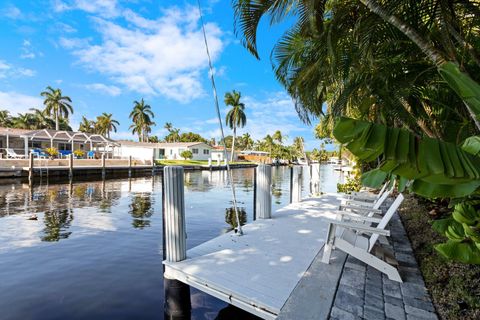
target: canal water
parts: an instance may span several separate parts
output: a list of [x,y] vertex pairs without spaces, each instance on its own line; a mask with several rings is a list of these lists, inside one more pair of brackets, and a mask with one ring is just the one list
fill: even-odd
[[[19,319],[163,319],[162,232],[162,185],[161,176],[138,178],[89,182],[46,184],[35,186],[31,191],[26,184],[17,183],[0,185],[0,320]],[[193,247],[232,229],[236,219],[232,214],[231,190],[227,183],[226,171],[196,171],[185,173],[186,220],[188,236],[188,248]],[[249,319],[249,317],[232,309],[225,303],[192,288],[192,319]],[[235,169],[233,173],[238,196],[239,205],[245,213],[241,220],[247,223],[253,219],[253,185],[254,169]],[[273,168],[273,210],[289,204],[290,170],[285,167]],[[327,165],[321,167],[321,189],[325,192],[335,192],[339,174]],[[304,195],[309,193],[308,180],[305,176],[303,190]]]

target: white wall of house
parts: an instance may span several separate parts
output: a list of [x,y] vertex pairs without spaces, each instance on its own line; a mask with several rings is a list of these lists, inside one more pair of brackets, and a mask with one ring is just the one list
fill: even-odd
[[114,148],[114,157],[127,158],[131,155],[133,159],[145,160],[151,160],[154,154],[154,148],[141,146],[126,145],[122,145],[119,147]]
[[203,143],[190,146],[177,146],[173,144],[169,146],[164,147],[165,151],[165,158],[169,160],[183,160],[180,154],[184,151],[187,150],[191,151],[193,156],[191,160],[208,160],[210,157],[212,148],[206,144]]
[[[212,151],[212,161],[214,161],[214,163],[217,159],[221,159],[219,160],[222,161],[224,160],[224,151],[220,149],[217,149]],[[227,155],[229,161],[231,157],[231,151],[227,150]],[[236,152],[234,157],[234,161],[238,160],[238,153]]]

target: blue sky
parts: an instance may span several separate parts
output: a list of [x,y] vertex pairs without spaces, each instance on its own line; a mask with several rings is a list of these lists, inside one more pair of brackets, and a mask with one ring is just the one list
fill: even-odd
[[[152,106],[157,124],[152,133],[161,137],[165,135],[164,122],[170,122],[182,131],[194,131],[208,138],[219,138],[219,133],[208,74],[208,65],[195,1],[87,0],[5,0],[0,3],[0,109],[9,109],[13,114],[27,111],[32,107],[43,108],[40,93],[48,85],[61,88],[65,94],[72,98],[75,112],[70,121],[76,131],[82,115],[92,119],[103,112],[113,113],[120,124],[119,130],[113,137],[121,139],[134,139],[127,127],[131,124],[128,116],[134,101],[143,98]],[[202,0],[210,48],[216,72],[217,87],[223,115],[226,109],[223,100],[224,93],[234,89],[241,92],[247,111],[247,125],[240,133],[249,132],[256,140],[279,129],[292,140],[296,136],[303,136],[308,150],[319,146],[320,141],[314,139],[313,128],[305,125],[299,120],[290,99],[275,79],[270,63],[270,50],[283,31],[282,25],[269,28],[265,21],[259,31],[259,47],[262,60],[258,61],[243,48],[233,32],[233,11],[229,1],[215,0]]]

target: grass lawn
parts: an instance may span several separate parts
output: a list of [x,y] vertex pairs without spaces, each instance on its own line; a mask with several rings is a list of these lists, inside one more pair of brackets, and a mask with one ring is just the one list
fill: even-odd
[[445,241],[445,237],[435,232],[431,227],[432,221],[444,217],[449,214],[449,209],[443,204],[434,203],[408,194],[406,200],[399,211],[404,225],[411,242],[415,255],[440,318],[445,319],[480,319],[480,265],[467,265],[446,260],[435,251],[432,245]]
[[[158,165],[174,165],[183,166],[202,165],[208,165],[208,160],[157,160],[156,163]],[[230,162],[230,164],[252,164],[252,162],[248,162],[245,161],[241,162]],[[215,166],[217,162],[216,161],[212,161],[212,165],[214,165]],[[222,160],[221,165],[223,165],[223,161]]]

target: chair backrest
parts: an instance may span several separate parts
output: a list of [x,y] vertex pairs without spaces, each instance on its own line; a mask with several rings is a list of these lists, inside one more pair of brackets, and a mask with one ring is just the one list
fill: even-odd
[[5,149],[8,155],[14,156],[18,156],[18,155],[14,150],[10,148],[7,148]]
[[[404,196],[400,193],[396,198],[395,200],[389,208],[378,224],[376,228],[381,229],[385,229],[387,225],[403,201],[404,200]],[[372,249],[379,237],[379,235],[377,234],[373,234],[370,236],[369,243],[369,251],[372,250]]]
[[380,199],[381,195],[382,196],[386,189],[389,184],[389,181],[386,181],[380,190],[376,197],[376,199]]

